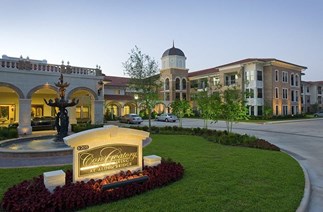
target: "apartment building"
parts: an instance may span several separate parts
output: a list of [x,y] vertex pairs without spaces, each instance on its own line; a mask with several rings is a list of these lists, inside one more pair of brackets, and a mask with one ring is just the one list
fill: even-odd
[[302,108],[302,112],[307,113],[314,113],[323,110],[323,99],[322,101],[323,95],[323,81],[302,81],[301,84],[301,98]]
[[[255,116],[259,116],[263,115],[265,108],[270,108],[274,116],[285,115],[293,115],[301,113],[301,78],[302,74],[307,68],[307,67],[280,60],[273,58],[249,58],[218,66],[206,69],[189,72],[186,66],[186,57],[182,50],[175,48],[173,43],[173,46],[165,51],[161,56],[162,66],[160,72],[160,80],[163,86],[160,91],[160,103],[156,106],[155,111],[159,113],[169,111],[171,102],[177,99],[185,99],[190,101],[193,94],[202,90],[213,91],[219,83],[224,89],[229,86],[238,86],[241,90],[249,93],[250,95],[246,96],[246,104],[249,110],[249,114]],[[116,109],[119,104],[118,114],[121,115],[128,111],[134,111],[130,105],[136,105],[134,97],[130,100],[126,101],[119,101],[116,104],[117,99],[111,99],[111,97],[106,96],[107,105],[113,104]],[[127,78],[114,78],[121,81]],[[123,105],[127,106],[122,109]],[[193,107],[196,104],[192,103]],[[126,98],[131,98],[131,94],[130,96]]]

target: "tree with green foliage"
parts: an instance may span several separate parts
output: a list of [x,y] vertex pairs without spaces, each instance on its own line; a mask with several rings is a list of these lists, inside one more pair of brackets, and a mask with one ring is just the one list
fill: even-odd
[[216,122],[218,120],[221,113],[221,96],[219,91],[216,91],[210,94],[209,93],[209,92],[205,90],[196,93],[194,99],[196,102],[201,116],[204,120],[204,128],[208,129],[208,121],[211,120]]
[[273,114],[273,110],[271,106],[270,107],[270,103],[266,102],[265,101],[264,107],[264,111],[263,115],[264,119],[268,120],[268,119],[272,118]]
[[232,126],[233,122],[235,122],[239,120],[248,119],[247,111],[247,107],[245,105],[244,96],[243,92],[235,86],[229,86],[231,87],[227,87],[223,92],[222,101],[221,111],[222,109],[222,118],[225,120],[228,132],[232,132]]
[[179,117],[179,127],[182,127],[182,119],[185,115],[190,116],[192,114],[192,110],[190,104],[187,100],[175,100],[175,101],[171,103],[172,113]]
[[149,131],[151,127],[151,112],[158,100],[158,92],[160,85],[158,71],[158,66],[157,62],[148,55],[141,52],[139,48],[136,45],[135,48],[131,50],[130,56],[128,60],[123,63],[124,70],[124,74],[130,77],[129,83],[129,87],[138,93],[139,101],[141,101],[148,112],[149,124]]

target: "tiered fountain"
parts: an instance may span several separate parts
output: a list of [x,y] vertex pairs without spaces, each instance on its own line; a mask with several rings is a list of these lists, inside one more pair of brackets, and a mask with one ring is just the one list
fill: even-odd
[[54,102],[51,98],[47,103],[46,99],[44,99],[45,103],[50,106],[53,107],[58,107],[59,111],[56,117],[55,125],[57,130],[57,135],[55,141],[58,142],[63,142],[63,138],[67,136],[68,132],[69,119],[68,114],[67,107],[72,107],[78,104],[79,100],[76,100],[75,98],[70,101],[66,99],[65,98],[65,93],[66,89],[69,85],[69,83],[63,81],[63,75],[62,73],[57,84],[55,82],[55,86],[59,88],[60,100],[59,98],[55,98]]

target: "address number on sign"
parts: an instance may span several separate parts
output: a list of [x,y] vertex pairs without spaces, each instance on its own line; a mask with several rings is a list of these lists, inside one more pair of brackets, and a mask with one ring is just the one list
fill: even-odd
[[87,145],[80,145],[82,146],[77,146],[77,149],[78,151],[85,150],[89,149],[89,146]]

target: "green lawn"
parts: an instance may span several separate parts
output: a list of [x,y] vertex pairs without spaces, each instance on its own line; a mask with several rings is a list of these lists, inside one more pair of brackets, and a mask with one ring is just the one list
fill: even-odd
[[[303,172],[296,161],[284,153],[279,152],[219,145],[194,136],[152,135],[153,141],[150,145],[144,148],[144,155],[156,154],[165,158],[170,158],[183,164],[185,171],[183,179],[166,187],[148,192],[131,198],[112,203],[85,209],[89,211],[201,211],[295,211],[299,205],[303,194],[304,184]],[[48,167],[46,168],[6,169],[1,170],[0,186],[1,198],[5,190],[14,184],[37,175],[45,171],[59,169],[55,167]],[[70,167],[65,165],[64,169]]]

